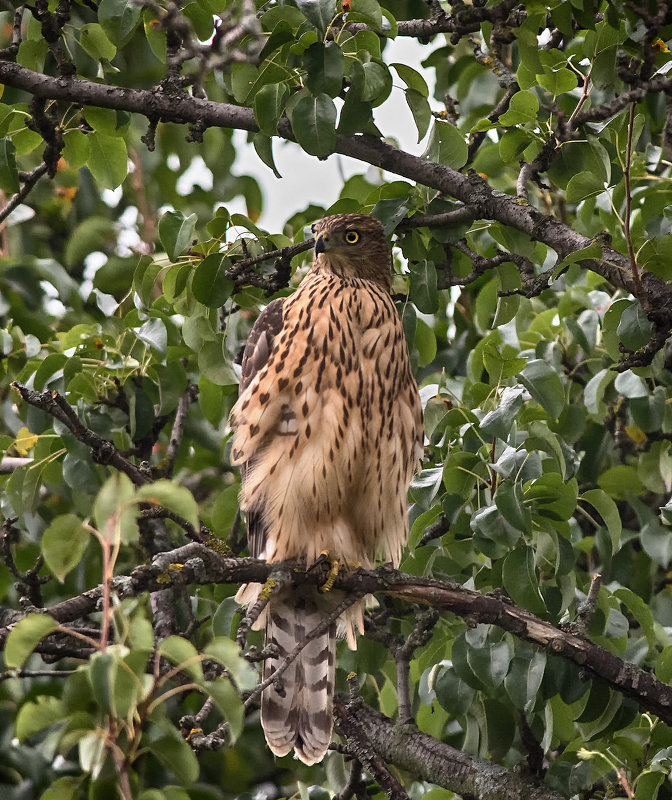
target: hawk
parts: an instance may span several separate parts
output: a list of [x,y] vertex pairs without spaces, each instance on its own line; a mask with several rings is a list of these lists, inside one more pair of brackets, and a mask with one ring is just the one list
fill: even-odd
[[[422,408],[401,321],[391,295],[391,253],[380,221],[363,214],[341,214],[325,218],[314,225],[315,239],[313,266],[292,297],[273,300],[258,317],[244,351],[239,397],[229,418],[233,429],[232,462],[242,468],[241,508],[246,512],[250,555],[273,562],[296,558],[312,565],[324,551],[345,565],[371,567],[378,555],[397,566],[408,535],[407,493],[411,477],[421,458],[423,441]],[[306,765],[321,761],[331,741],[337,628],[352,649],[364,627],[361,601],[350,607],[326,633],[312,638],[311,633],[335,610],[345,595],[309,587],[280,589],[254,627],[266,626],[266,643],[276,644],[278,655],[265,661],[264,678],[302,641],[310,640],[280,679],[282,686],[273,683],[261,693],[261,719],[268,745],[275,755],[286,755],[292,748]],[[243,585],[236,598],[244,604],[254,602],[261,588],[259,584]]]

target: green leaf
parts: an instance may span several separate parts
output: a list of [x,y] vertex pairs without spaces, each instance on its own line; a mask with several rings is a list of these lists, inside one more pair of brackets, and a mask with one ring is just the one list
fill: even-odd
[[511,599],[518,605],[540,615],[547,614],[546,606],[539,588],[539,581],[534,566],[534,555],[532,549],[525,544],[521,544],[504,558],[502,570],[502,579],[504,587]]
[[110,61],[116,56],[116,47],[107,36],[102,26],[97,23],[88,23],[81,26],[80,31],[80,43],[84,50],[95,60],[106,59]]
[[194,646],[185,638],[178,636],[169,636],[161,642],[158,652],[182,670],[188,673],[195,681],[200,682],[204,680],[202,665],[202,658]]
[[153,54],[162,64],[166,64],[166,54],[167,50],[166,43],[166,32],[161,23],[157,18],[156,14],[151,8],[145,8],[142,13],[143,27],[146,39]]
[[432,161],[446,165],[455,169],[459,169],[466,163],[468,155],[468,148],[463,136],[454,126],[447,122],[435,119],[431,132],[427,148],[423,156]]
[[608,469],[602,473],[598,479],[598,484],[608,495],[617,500],[624,500],[629,493],[637,495],[644,493],[644,487],[638,475],[635,467],[631,465],[619,465]]
[[530,658],[514,657],[504,681],[506,692],[516,707],[530,713],[536,703],[546,667],[547,658],[545,651],[535,651]]
[[657,800],[660,787],[665,780],[668,769],[664,771],[650,771],[646,770],[639,774],[637,778],[636,791],[635,789],[634,800]]
[[442,513],[442,507],[439,505],[434,505],[431,509],[420,514],[414,521],[409,534],[408,547],[412,551],[416,548],[424,533],[430,526],[438,520]]
[[467,660],[472,670],[482,680],[489,685],[496,687],[501,685],[508,671],[512,656],[511,648],[505,640],[497,643],[487,644],[483,647],[470,647],[467,652]]
[[293,131],[297,141],[305,151],[314,156],[325,157],[331,153],[335,147],[336,135],[335,127],[337,114],[333,101],[327,94],[320,94],[316,96],[304,95],[293,105],[290,114],[290,119]]
[[438,703],[454,717],[458,717],[466,713],[471,706],[475,696],[475,688],[468,684],[452,669],[443,669],[436,682],[435,687]]
[[656,519],[652,519],[642,526],[640,533],[640,539],[642,547],[648,556],[657,564],[664,569],[668,566],[672,557],[672,536],[670,536],[669,530],[662,525]]
[[614,591],[613,595],[619,599],[626,607],[635,619],[646,636],[651,652],[653,652],[656,645],[656,637],[653,616],[650,609],[643,599],[627,588],[622,588]]
[[153,348],[161,355],[165,355],[167,346],[167,331],[165,323],[161,318],[156,317],[152,317],[137,328],[133,328],[134,333],[140,341]]
[[543,74],[538,75],[539,84],[548,91],[555,96],[571,91],[577,87],[577,75],[569,69],[563,67],[559,69],[555,70],[545,66]]
[[382,10],[380,4],[375,0],[351,0],[350,5],[351,10],[348,14],[347,21],[362,21],[370,25],[377,30],[381,30],[382,24]]
[[230,260],[222,255],[217,253],[208,256],[197,265],[192,281],[192,290],[197,300],[208,307],[215,308],[221,307],[231,295],[235,286],[234,282],[226,276],[226,271],[231,265]]
[[601,193],[605,191],[604,180],[588,172],[580,172],[572,177],[567,185],[566,192],[566,198],[568,203],[578,203],[587,198]]
[[77,130],[64,132],[63,137],[65,146],[62,152],[63,157],[68,166],[74,169],[78,169],[85,165],[89,157],[90,151],[88,137],[83,131]]
[[281,179],[282,175],[278,172],[273,155],[273,137],[258,133],[253,136],[253,144],[256,152],[259,157],[273,172],[276,178]]
[[[93,280],[93,286],[103,293],[109,294],[119,301],[123,300],[131,290],[133,277],[137,264],[137,256],[121,257],[113,254],[101,268],[97,270]],[[110,231],[108,221],[108,236]]]
[[109,543],[114,542],[117,536],[121,537],[121,541],[127,543],[135,540],[138,535],[136,518],[137,514],[137,507],[132,504],[134,492],[133,486],[129,478],[123,473],[115,472],[107,480],[98,494],[94,504],[93,512],[97,530]]
[[362,101],[371,103],[373,107],[380,105],[389,95],[392,85],[392,79],[388,68],[384,63],[377,61],[365,61],[361,63],[355,61],[350,71],[350,79],[352,87]]
[[254,95],[254,115],[261,132],[269,136],[277,135],[277,127],[289,95],[289,89],[285,83],[274,82],[265,85]]
[[433,261],[424,260],[419,263],[414,263],[410,265],[411,269],[410,278],[410,297],[417,309],[423,313],[432,314],[436,312],[438,308],[437,273]]
[[94,130],[89,136],[89,156],[87,160],[87,165],[94,178],[103,188],[114,189],[122,183],[127,175],[128,165],[128,158],[125,140],[119,136],[111,136]]
[[481,421],[479,426],[484,435],[490,437],[506,438],[513,424],[515,418],[522,405],[523,399],[523,389],[519,387],[506,387],[502,393],[499,406],[492,411],[486,414]]
[[634,302],[622,312],[616,333],[626,348],[635,351],[644,345],[650,340],[653,330],[653,323],[648,319],[639,302]]
[[159,235],[162,244],[170,260],[174,261],[191,245],[197,219],[196,214],[191,214],[185,218],[183,212],[173,211],[168,211],[159,219]]
[[522,487],[519,483],[514,483],[510,481],[503,481],[497,489],[494,500],[497,507],[506,521],[516,529],[524,533],[531,533],[532,522],[530,508],[525,504]]
[[63,582],[65,577],[80,561],[89,543],[90,534],[84,527],[79,518],[72,514],[67,514],[55,518],[43,533],[42,540],[42,553],[49,568],[59,581]]
[[618,508],[615,502],[606,492],[601,489],[594,489],[585,491],[580,497],[580,499],[590,504],[599,513],[607,528],[610,537],[612,548],[612,554],[617,552],[620,546],[620,542],[622,530],[622,524]]
[[54,631],[59,627],[57,622],[46,614],[30,613],[12,627],[7,638],[4,653],[5,662],[8,668],[21,669],[25,662],[42,639]]
[[303,82],[314,96],[324,93],[333,98],[339,95],[342,89],[345,66],[345,57],[343,51],[336,42],[331,41],[326,43],[318,42],[309,47],[303,54],[303,67],[308,72]]
[[16,719],[15,734],[19,741],[23,742],[37,732],[67,719],[68,713],[63,703],[59,698],[47,695],[38,697],[35,701],[25,702],[19,710]]
[[152,483],[139,487],[136,492],[136,498],[140,501],[163,507],[183,518],[198,530],[200,525],[198,513],[198,507],[190,491],[174,482],[169,480],[157,480]]
[[552,418],[557,419],[565,407],[565,389],[557,372],[544,359],[534,359],[529,361],[519,375],[521,381],[533,397],[549,414]]
[[336,15],[336,0],[296,0],[296,5],[310,23],[323,34],[326,32],[327,28]]
[[187,386],[187,378],[186,371],[183,365],[180,361],[172,361],[165,365],[157,364],[153,368],[158,381],[160,402],[158,412],[159,415],[168,414],[175,410],[183,393]]
[[228,723],[232,742],[236,741],[242,732],[244,724],[244,709],[242,701],[238,693],[229,680],[219,677],[216,681],[204,683],[204,688],[210,695],[213,699],[218,709]]
[[669,684],[672,680],[672,646],[669,645],[663,648],[656,661],[655,668],[655,674],[658,680]]
[[177,735],[173,736],[166,736],[151,742],[147,746],[148,750],[169,770],[174,773],[180,782],[188,786],[198,780],[199,772],[199,764],[194,752],[186,741]]
[[223,350],[223,342],[220,338],[215,341],[205,341],[198,352],[198,366],[200,371],[213,383],[218,386],[233,387],[238,385],[238,379],[228,357]]
[[433,362],[436,356],[437,350],[437,341],[435,331],[422,319],[418,318],[417,323],[414,344],[418,352],[418,363],[420,367],[426,366]]
[[514,547],[520,538],[520,532],[510,525],[496,506],[489,506],[480,508],[471,515],[470,526],[474,534],[474,541],[479,551],[489,558],[501,558]]
[[565,481],[558,472],[547,472],[525,486],[525,500],[534,502],[536,513],[549,519],[563,521],[568,520],[574,514],[578,497],[578,484],[575,478]]
[[85,106],[83,112],[87,123],[96,131],[113,136],[117,136],[117,113],[112,109],[93,106]]
[[615,379],[615,373],[605,368],[595,374],[589,381],[584,390],[584,402],[587,410],[592,414],[600,414],[600,406],[606,389]]
[[118,47],[122,47],[129,42],[139,22],[143,7],[132,0],[101,0],[98,6],[98,19],[105,33],[112,43]]
[[537,97],[532,91],[525,90],[515,93],[510,101],[508,110],[500,116],[498,123],[503,126],[511,126],[536,121],[539,105]]
[[20,190],[20,185],[16,160],[16,149],[14,144],[9,138],[0,139],[0,189],[12,195]]
[[430,95],[427,84],[425,80],[421,74],[411,67],[407,65],[399,63],[391,63],[390,67],[394,69],[406,86],[426,98]]
[[405,93],[406,101],[411,111],[418,133],[418,137],[417,141],[419,142],[424,138],[426,134],[432,119],[432,115],[430,106],[425,96],[413,89],[408,88]]

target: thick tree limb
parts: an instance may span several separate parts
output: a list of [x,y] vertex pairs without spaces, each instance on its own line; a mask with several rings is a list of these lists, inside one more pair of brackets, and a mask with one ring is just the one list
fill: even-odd
[[363,703],[347,703],[343,696],[338,696],[334,706],[336,728],[350,746],[361,734],[386,763],[408,771],[418,778],[446,788],[458,794],[465,800],[562,800],[563,796],[546,786],[484,759],[479,759],[457,750],[427,734],[421,732],[413,725],[395,725],[394,721]]
[[[541,213],[523,200],[494,191],[485,180],[474,174],[465,175],[451,168],[402,151],[371,135],[357,134],[352,136],[337,135],[335,151],[438,190],[478,210],[478,218],[493,219],[512,227],[549,246],[562,258],[578,250],[584,249],[595,242],[559,220]],[[0,83],[24,90],[35,96],[127,111],[163,121],[240,129],[254,132],[258,130],[252,109],[200,99],[181,92],[154,90],[140,90],[109,86],[75,78],[66,80],[37,73],[10,62],[0,62]],[[651,347],[645,352],[635,354],[637,367],[649,362],[672,328],[672,288],[652,273],[644,273],[639,287],[632,279],[629,258],[601,242],[602,258],[582,259],[581,265],[604,277],[608,282],[635,295],[656,328]],[[600,107],[599,118],[606,119],[648,93],[672,90],[672,77],[658,77]],[[573,121],[574,126],[595,119],[596,108],[580,112]],[[283,118],[278,127],[280,137],[290,140],[294,139],[289,121]],[[628,368],[634,365],[626,358],[618,368]]]
[[[335,151],[438,190],[478,210],[478,218],[493,219],[512,227],[549,246],[562,258],[578,250],[584,249],[595,242],[559,220],[543,214],[519,198],[496,192],[478,175],[465,175],[451,168],[402,151],[371,135],[358,134],[351,136],[337,135]],[[76,78],[65,80],[40,74],[10,62],[0,62],[0,83],[24,90],[36,96],[127,111],[163,121],[240,129],[253,132],[258,130],[252,109],[205,100],[182,93],[114,87]],[[602,243],[602,257],[581,260],[581,265],[604,277],[608,282],[637,296],[644,310],[657,327],[656,348],[672,327],[672,288],[652,273],[643,274],[640,291],[631,278],[629,258]],[[651,79],[647,85],[622,95],[611,103],[600,107],[602,119],[615,114],[624,107],[623,100],[627,95],[627,104],[651,91],[662,91],[672,88],[672,77]],[[278,134],[289,141],[294,139],[289,120],[281,119]],[[590,109],[575,116],[575,126],[594,117],[583,117],[596,109]],[[639,360],[650,362],[653,352],[639,354]],[[633,366],[627,360],[620,368]]]
[[[507,598],[496,595],[483,595],[455,584],[408,575],[382,566],[376,570],[360,570],[350,575],[340,574],[334,586],[348,592],[361,594],[381,592],[417,604],[451,612],[473,623],[493,624],[517,637],[580,667],[588,677],[603,680],[616,691],[634,699],[644,709],[656,714],[668,725],[672,725],[672,687],[658,680],[649,672],[617,656],[583,636],[557,627],[510,602]],[[204,545],[193,542],[174,550],[157,555],[150,564],[139,566],[129,575],[113,578],[112,588],[121,599],[174,586],[254,582],[264,583],[271,573],[283,568],[298,582],[319,584],[325,580],[321,568],[308,573],[297,563],[271,564],[253,558],[226,558]],[[61,623],[71,622],[97,610],[102,594],[102,585],[49,608],[44,611]],[[7,626],[24,616],[19,612],[0,608],[0,641],[4,641],[8,632]]]

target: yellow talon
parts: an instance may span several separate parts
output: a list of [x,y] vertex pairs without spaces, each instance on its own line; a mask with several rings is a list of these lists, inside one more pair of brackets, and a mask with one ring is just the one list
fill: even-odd
[[327,551],[322,551],[321,557],[329,561],[330,567],[327,578],[323,585],[318,590],[323,593],[329,592],[332,588],[338,575],[340,564],[338,560]]

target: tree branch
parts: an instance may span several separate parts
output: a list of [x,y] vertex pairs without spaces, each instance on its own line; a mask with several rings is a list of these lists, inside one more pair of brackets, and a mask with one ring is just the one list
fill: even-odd
[[395,725],[394,721],[363,703],[347,703],[342,695],[337,697],[334,707],[337,730],[344,736],[349,747],[357,747],[357,739],[361,735],[381,758],[386,763],[408,771],[418,779],[428,781],[457,793],[465,800],[561,800],[563,796],[546,786],[484,759],[473,757],[421,732],[413,725]]
[[37,392],[15,381],[11,385],[21,396],[24,401],[46,412],[66,426],[78,440],[91,448],[93,458],[97,463],[108,464],[127,475],[135,485],[140,486],[151,482],[151,478],[121,454],[113,444],[85,426],[83,424],[73,409],[57,391],[51,391]]
[[[595,242],[568,225],[511,196],[494,191],[485,180],[475,174],[465,175],[447,166],[404,152],[368,133],[349,136],[336,135],[335,152],[349,156],[442,192],[478,210],[478,218],[492,219],[521,231],[552,248],[561,259]],[[258,131],[252,109],[200,99],[187,95],[109,86],[75,78],[64,80],[42,75],[10,62],[0,62],[0,82],[38,96],[127,111],[158,120]],[[661,332],[672,329],[672,287],[650,272],[641,275],[641,288],[633,280],[628,257],[602,243],[602,257],[580,260],[581,267],[596,272],[617,288],[621,288],[637,297],[647,315]],[[643,86],[619,96],[610,104],[601,106],[596,119],[606,119],[649,93],[672,90],[672,77],[656,77]],[[295,140],[289,122],[284,117],[277,128],[282,139]],[[574,119],[574,126],[593,120],[596,108],[581,111]],[[653,345],[659,348],[660,336],[641,357],[649,364],[654,354]]]
[[[453,613],[474,623],[493,624],[517,637],[580,667],[587,676],[604,681],[615,690],[635,700],[644,709],[657,715],[667,724],[672,725],[672,687],[658,680],[649,672],[617,656],[582,636],[556,627],[498,595],[484,595],[455,584],[408,575],[384,566],[374,570],[359,570],[349,575],[341,573],[333,586],[352,594],[383,593],[414,603]],[[138,567],[129,575],[112,578],[112,588],[121,599],[174,586],[256,582],[264,583],[271,573],[281,568],[279,563],[271,564],[252,558],[226,558],[200,543],[190,543],[171,551],[160,553],[150,563]],[[44,611],[61,623],[72,621],[95,611],[102,595],[102,585],[49,608]],[[317,568],[306,574],[304,565],[293,562],[282,562],[297,583],[319,585],[324,582],[326,569]],[[17,621],[24,615],[12,610],[0,609],[0,642],[8,633],[7,626]]]

